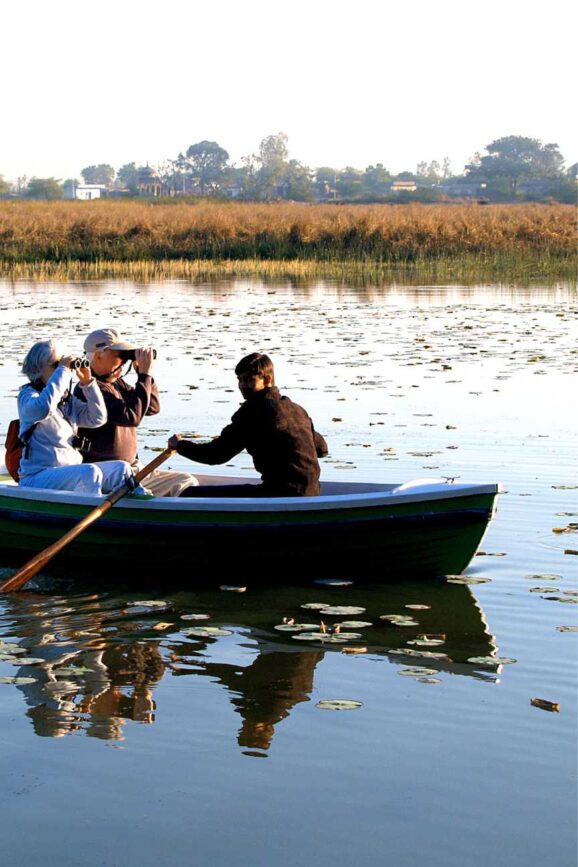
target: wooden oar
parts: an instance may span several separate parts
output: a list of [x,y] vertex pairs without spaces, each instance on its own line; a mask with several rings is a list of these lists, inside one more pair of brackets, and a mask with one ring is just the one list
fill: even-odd
[[[0,585],[0,592],[11,592],[19,590],[58,553],[77,537],[88,527],[109,510],[112,506],[133,489],[132,485],[125,484],[111,494],[98,506],[87,515],[59,540],[38,554],[21,568],[16,574]],[[135,482],[138,484],[161,464],[174,454],[174,449],[166,449],[148,464],[135,474]]]

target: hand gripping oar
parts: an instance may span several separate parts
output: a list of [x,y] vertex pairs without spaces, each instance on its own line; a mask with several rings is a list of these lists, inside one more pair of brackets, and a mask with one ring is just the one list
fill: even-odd
[[[58,553],[70,542],[78,536],[89,526],[109,510],[112,506],[133,489],[133,485],[125,484],[111,494],[60,539],[38,554],[26,564],[13,576],[0,585],[0,592],[10,592],[19,590]],[[148,464],[135,474],[135,482],[138,484],[161,464],[174,454],[174,449],[166,449]]]

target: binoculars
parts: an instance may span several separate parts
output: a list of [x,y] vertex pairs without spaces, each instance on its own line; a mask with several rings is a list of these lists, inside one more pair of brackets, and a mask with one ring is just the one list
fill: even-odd
[[[125,350],[117,350],[118,355],[119,355],[123,362],[132,361],[134,362],[136,359],[136,349],[127,349]],[[156,359],[157,355],[156,349],[152,349],[153,359]]]
[[72,370],[77,370],[90,367],[90,362],[85,358],[77,358],[72,361],[70,366]]

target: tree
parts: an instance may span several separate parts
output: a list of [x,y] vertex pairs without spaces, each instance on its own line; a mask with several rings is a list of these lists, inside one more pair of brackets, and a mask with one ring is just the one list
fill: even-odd
[[242,165],[238,172],[238,179],[240,183],[241,191],[241,197],[245,200],[255,200],[258,196],[257,170],[258,160],[257,155],[251,154],[241,158]]
[[340,198],[352,199],[361,197],[362,191],[363,172],[350,166],[349,166],[339,172],[337,177],[336,188]]
[[217,192],[223,179],[223,173],[229,158],[229,153],[215,142],[204,140],[188,147],[184,158],[179,154],[178,163],[186,170],[190,172],[199,191],[201,196]]
[[261,197],[268,200],[278,197],[281,192],[279,188],[283,183],[283,178],[286,173],[288,164],[288,137],[281,132],[275,135],[271,135],[262,140],[259,147],[259,153],[257,159],[260,165],[257,174],[257,184]]
[[53,177],[47,178],[40,178],[32,177],[28,183],[26,194],[27,198],[40,199],[59,199],[63,197],[63,189],[58,180]]
[[366,168],[363,177],[363,186],[369,195],[376,196],[385,196],[389,191],[391,180],[391,176],[388,170],[380,162],[374,166],[372,164]]
[[436,159],[428,163],[424,161],[419,163],[416,168],[416,177],[427,181],[432,184],[436,184],[450,175],[450,169],[449,160],[446,156],[443,163],[443,167]]
[[89,166],[81,170],[81,174],[85,183],[103,185],[107,188],[111,187],[113,183],[115,175],[115,171],[113,167],[108,164],[100,164],[98,165]]
[[1,174],[0,176],[0,195],[3,195],[9,192],[10,186],[7,181],[6,182]]
[[177,191],[182,190],[183,179],[179,160],[167,160],[162,161],[153,168],[162,186],[162,195],[176,195]]
[[118,170],[117,177],[117,182],[123,187],[127,188],[132,194],[136,194],[138,191],[138,179],[139,171],[134,162],[125,164]]
[[290,160],[287,165],[283,178],[286,198],[296,201],[310,201],[313,197],[314,191],[314,187],[312,179],[313,171],[296,160]]
[[466,173],[471,179],[506,181],[511,195],[515,197],[519,181],[534,178],[556,178],[560,177],[564,160],[556,144],[552,143],[543,145],[540,140],[521,136],[507,136],[491,142],[486,148],[488,155],[480,157],[466,166]]

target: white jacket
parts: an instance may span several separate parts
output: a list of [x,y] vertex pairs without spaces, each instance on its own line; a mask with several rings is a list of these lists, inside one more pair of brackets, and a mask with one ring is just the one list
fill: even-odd
[[82,386],[86,397],[86,403],[71,395],[59,406],[61,401],[72,388],[71,370],[60,365],[40,392],[31,384],[22,386],[18,395],[18,408],[21,438],[33,425],[36,425],[21,460],[19,473],[21,477],[29,476],[43,469],[82,464],[82,454],[71,445],[72,438],[77,434],[78,427],[95,428],[102,426],[107,420],[107,412],[100,388],[94,380],[88,386]]

